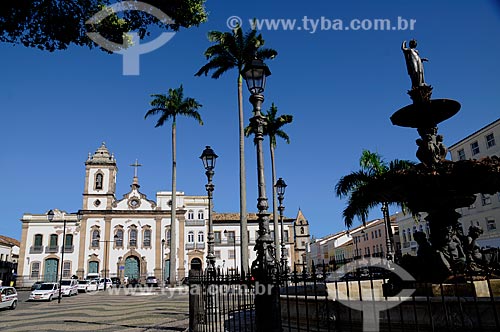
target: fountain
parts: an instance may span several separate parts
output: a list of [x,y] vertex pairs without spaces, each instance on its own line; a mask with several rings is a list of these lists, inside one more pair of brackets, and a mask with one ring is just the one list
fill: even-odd
[[392,124],[403,127],[416,128],[420,138],[416,140],[418,148],[416,154],[421,163],[408,170],[396,172],[389,172],[369,185],[377,190],[366,190],[376,196],[369,198],[382,202],[405,203],[412,212],[427,212],[427,219],[430,229],[430,239],[425,238],[425,234],[417,234],[420,248],[417,258],[413,257],[406,265],[403,260],[402,265],[415,272],[417,280],[436,282],[442,282],[471,271],[477,274],[498,273],[500,268],[494,261],[498,261],[498,254],[489,255],[490,259],[486,259],[486,254],[479,249],[475,242],[480,233],[475,227],[469,229],[469,234],[465,235],[458,220],[461,216],[455,209],[469,206],[475,201],[477,193],[492,194],[500,191],[500,161],[498,157],[484,158],[480,160],[464,160],[453,162],[446,159],[447,149],[443,142],[443,136],[438,134],[438,124],[454,116],[460,109],[460,103],[450,99],[431,99],[433,88],[424,81],[422,62],[428,60],[420,57],[416,48],[417,42],[412,40],[406,48],[406,40],[401,47],[404,54],[412,85],[408,93],[414,103],[400,109],[391,116]]

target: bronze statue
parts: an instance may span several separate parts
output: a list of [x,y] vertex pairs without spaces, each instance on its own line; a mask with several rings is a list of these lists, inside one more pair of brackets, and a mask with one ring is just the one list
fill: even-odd
[[424,73],[423,66],[422,62],[429,60],[425,58],[420,58],[418,51],[416,48],[417,44],[417,41],[412,39],[409,43],[409,49],[406,45],[406,41],[403,41],[401,48],[404,54],[407,67],[408,73],[411,79],[412,85],[412,90],[421,86],[426,86],[424,79]]

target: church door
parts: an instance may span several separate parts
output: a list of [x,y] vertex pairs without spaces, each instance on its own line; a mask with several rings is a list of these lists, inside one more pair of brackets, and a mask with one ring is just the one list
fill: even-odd
[[139,262],[137,258],[133,256],[129,257],[125,260],[125,265],[124,276],[129,278],[129,280],[132,279],[139,279]]
[[169,260],[165,260],[164,265],[164,281],[169,280],[170,272],[170,260],[168,259]]
[[50,258],[45,261],[45,263],[44,280],[47,282],[57,282],[58,270],[58,260],[54,258]]

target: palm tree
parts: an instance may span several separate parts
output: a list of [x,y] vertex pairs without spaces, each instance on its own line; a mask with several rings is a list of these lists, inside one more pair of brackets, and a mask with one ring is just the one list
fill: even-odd
[[[273,195],[273,209],[274,231],[274,238],[276,250],[276,259],[280,258],[279,252],[280,248],[278,230],[278,220],[276,187],[274,185],[276,182],[275,155],[276,141],[276,137],[282,138],[287,144],[291,143],[289,137],[281,128],[285,125],[290,123],[294,120],[292,115],[281,115],[277,118],[276,116],[278,109],[274,103],[272,103],[271,107],[264,116],[266,121],[263,131],[264,136],[269,136],[269,143],[271,159],[272,171]],[[248,136],[256,131],[250,125],[245,128],[245,135]]]
[[[359,217],[365,225],[369,210],[381,204],[385,223],[387,243],[387,252],[389,259],[393,251],[393,234],[390,222],[389,211],[389,202],[369,192],[375,189],[370,185],[379,180],[386,175],[409,169],[416,165],[414,162],[406,160],[396,160],[392,161],[388,164],[383,160],[380,154],[372,152],[368,150],[363,150],[360,160],[360,165],[361,169],[342,177],[335,186],[336,195],[341,198],[349,195],[347,207],[343,211],[344,220],[346,227],[350,228],[355,216]],[[404,202],[394,202],[406,209]]]
[[201,117],[197,110],[203,106],[193,98],[184,97],[182,84],[179,88],[173,89],[169,89],[168,95],[162,94],[152,94],[153,99],[150,104],[153,107],[145,114],[145,118],[158,114],[160,115],[155,127],[160,127],[164,125],[167,120],[172,119],[172,188],[171,211],[170,246],[170,272],[169,279],[172,286],[176,281],[176,264],[177,255],[176,232],[176,120],[178,116],[183,116],[196,119],[200,125],[204,125]]
[[246,178],[244,152],[244,130],[242,77],[241,73],[245,65],[250,62],[256,57],[263,60],[274,58],[278,54],[275,50],[267,48],[262,48],[264,41],[261,34],[257,34],[255,27],[245,34],[239,26],[229,32],[210,31],[208,35],[209,41],[215,43],[206,50],[204,54],[209,61],[194,75],[198,76],[205,75],[212,71],[212,78],[217,79],[223,74],[232,69],[237,69],[238,74],[237,78],[238,100],[239,128],[239,156],[240,168],[239,172],[240,184],[240,224],[241,246],[241,265],[242,273],[248,272],[248,261],[249,263],[248,248],[247,217],[246,198]]

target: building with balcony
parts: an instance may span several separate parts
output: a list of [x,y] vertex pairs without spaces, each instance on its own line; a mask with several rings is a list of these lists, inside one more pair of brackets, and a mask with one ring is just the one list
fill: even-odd
[[[478,226],[483,229],[483,234],[477,239],[477,243],[482,246],[500,247],[500,193],[476,193],[476,200],[471,206],[458,209],[456,210],[463,216],[459,219],[466,235],[470,226]],[[471,134],[449,147],[449,151],[452,161],[456,161],[470,159],[478,159],[495,156],[500,158],[500,119],[498,119]]]

